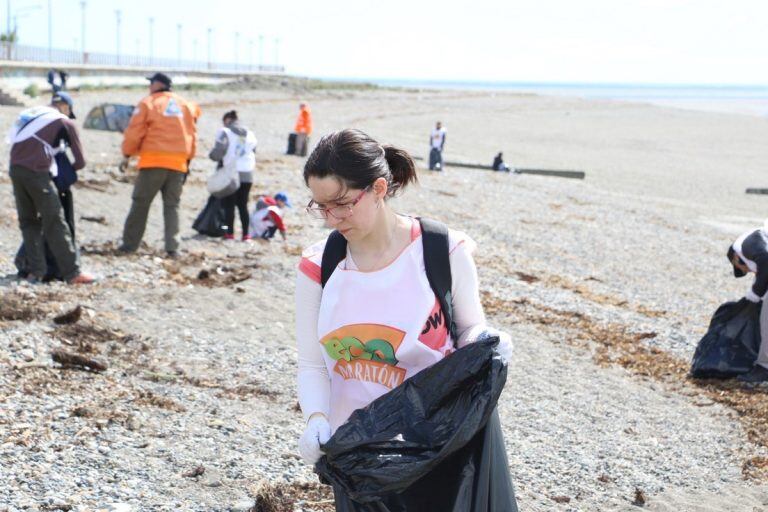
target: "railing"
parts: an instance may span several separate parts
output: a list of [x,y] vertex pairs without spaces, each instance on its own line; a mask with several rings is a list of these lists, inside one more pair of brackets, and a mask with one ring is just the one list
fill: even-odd
[[120,67],[130,67],[153,68],[165,70],[179,70],[236,73],[256,73],[260,72],[275,73],[284,73],[284,66],[247,63],[223,62],[210,62],[195,60],[181,60],[155,57],[131,55],[121,55],[97,52],[82,52],[74,50],[53,49],[15,44],[7,42],[0,42],[0,58],[11,61],[48,63],[53,63],[57,65],[75,64],[98,65]]

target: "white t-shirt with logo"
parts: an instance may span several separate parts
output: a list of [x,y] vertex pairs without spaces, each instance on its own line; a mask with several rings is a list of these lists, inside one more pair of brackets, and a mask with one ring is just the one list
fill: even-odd
[[456,344],[450,339],[439,304],[426,278],[420,229],[415,221],[411,242],[395,260],[378,271],[360,272],[348,253],[322,290],[320,283],[320,267],[325,240],[306,249],[300,264],[296,290],[297,332],[299,356],[299,400],[306,418],[317,411],[327,414],[333,431],[345,422],[353,411],[365,406],[423,369],[435,363],[466,342],[470,333],[486,325],[478,293],[476,268],[471,256],[475,243],[461,232],[449,231],[450,259],[453,277],[452,296],[459,339]]

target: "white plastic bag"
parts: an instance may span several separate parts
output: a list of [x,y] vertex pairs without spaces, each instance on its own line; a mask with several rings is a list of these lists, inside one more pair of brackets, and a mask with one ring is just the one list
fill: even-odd
[[213,173],[207,179],[207,188],[209,193],[215,197],[222,198],[232,194],[237,191],[240,186],[239,174],[236,169],[232,167],[223,166],[215,168]]

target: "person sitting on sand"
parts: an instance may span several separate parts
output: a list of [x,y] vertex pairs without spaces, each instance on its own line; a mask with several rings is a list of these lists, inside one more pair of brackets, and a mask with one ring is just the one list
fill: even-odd
[[[751,272],[756,274],[755,279],[745,295],[746,299],[756,303],[763,301],[768,290],[768,219],[762,228],[744,233],[728,248],[727,255],[729,261],[733,267],[734,276],[740,278]],[[768,381],[768,307],[763,303],[760,314],[760,324],[761,342],[757,359],[751,371],[738,377],[739,381],[753,383]]]
[[509,172],[512,170],[503,162],[503,155],[500,151],[494,158],[492,165],[492,169],[495,171],[505,172]]
[[286,229],[283,219],[284,213],[284,209],[292,206],[285,192],[278,192],[273,198],[268,196],[259,199],[250,220],[251,224],[250,233],[251,238],[267,241],[274,237],[275,233],[279,231],[283,240],[286,241]]

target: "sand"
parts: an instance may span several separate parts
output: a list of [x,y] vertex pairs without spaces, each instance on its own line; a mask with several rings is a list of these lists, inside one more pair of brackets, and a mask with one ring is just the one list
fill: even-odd
[[[723,255],[729,243],[742,231],[763,224],[768,198],[744,195],[745,187],[767,187],[768,123],[758,117],[694,111],[639,104],[472,91],[300,90],[286,89],[188,92],[202,106],[200,154],[181,200],[185,257],[177,263],[162,260],[160,201],[153,207],[143,255],[127,258],[93,254],[93,249],[118,239],[130,202],[130,185],[109,177],[119,161],[119,134],[83,131],[89,164],[82,178],[92,186],[75,190],[77,216],[105,217],[105,225],[78,220],[79,243],[91,248],[82,265],[105,279],[91,288],[19,286],[10,276],[19,236],[8,176],[0,176],[0,267],[2,300],[21,297],[36,310],[32,320],[4,320],[0,349],[0,461],[14,466],[0,477],[0,504],[41,506],[54,496],[84,510],[113,500],[132,504],[136,510],[234,510],[237,503],[254,498],[261,483],[312,482],[315,476],[294,456],[302,421],[295,405],[292,281],[301,248],[323,237],[326,232],[297,208],[289,213],[289,243],[262,245],[195,238],[190,224],[205,201],[204,176],[211,166],[205,159],[222,112],[235,107],[259,138],[259,163],[253,192],[286,190],[298,207],[309,199],[301,178],[302,159],[281,155],[301,98],[312,105],[317,134],[352,126],[425,157],[429,130],[438,118],[448,129],[445,159],[489,163],[500,149],[512,166],[585,170],[584,182],[449,168],[442,176],[421,171],[421,184],[393,203],[401,212],[435,217],[469,233],[480,244],[476,255],[489,321],[512,334],[517,349],[500,407],[512,472],[522,510],[634,510],[637,489],[643,492],[648,510],[768,510],[768,490],[762,480],[745,480],[745,461],[768,455],[767,447],[751,442],[737,413],[682,377],[658,378],[613,361],[627,346],[594,334],[599,325],[607,332],[654,333],[637,337],[638,347],[649,347],[676,361],[687,362],[718,304],[742,296],[749,282],[734,280]],[[47,353],[66,339],[51,323],[51,315],[80,303],[88,307],[87,321],[135,336],[121,345],[111,337],[96,348],[112,365],[103,375],[52,369]],[[137,91],[75,93],[78,114],[101,101],[136,102]],[[223,274],[211,288],[195,278],[204,267]],[[0,126],[7,126],[19,109],[0,108]],[[14,370],[29,354],[44,367]],[[199,464],[209,469],[201,478],[181,475]],[[251,279],[229,284],[226,276],[251,273]],[[95,410],[91,416],[73,413],[83,402]],[[72,478],[50,478],[54,467]],[[7,153],[1,155],[0,169],[7,169]]]

